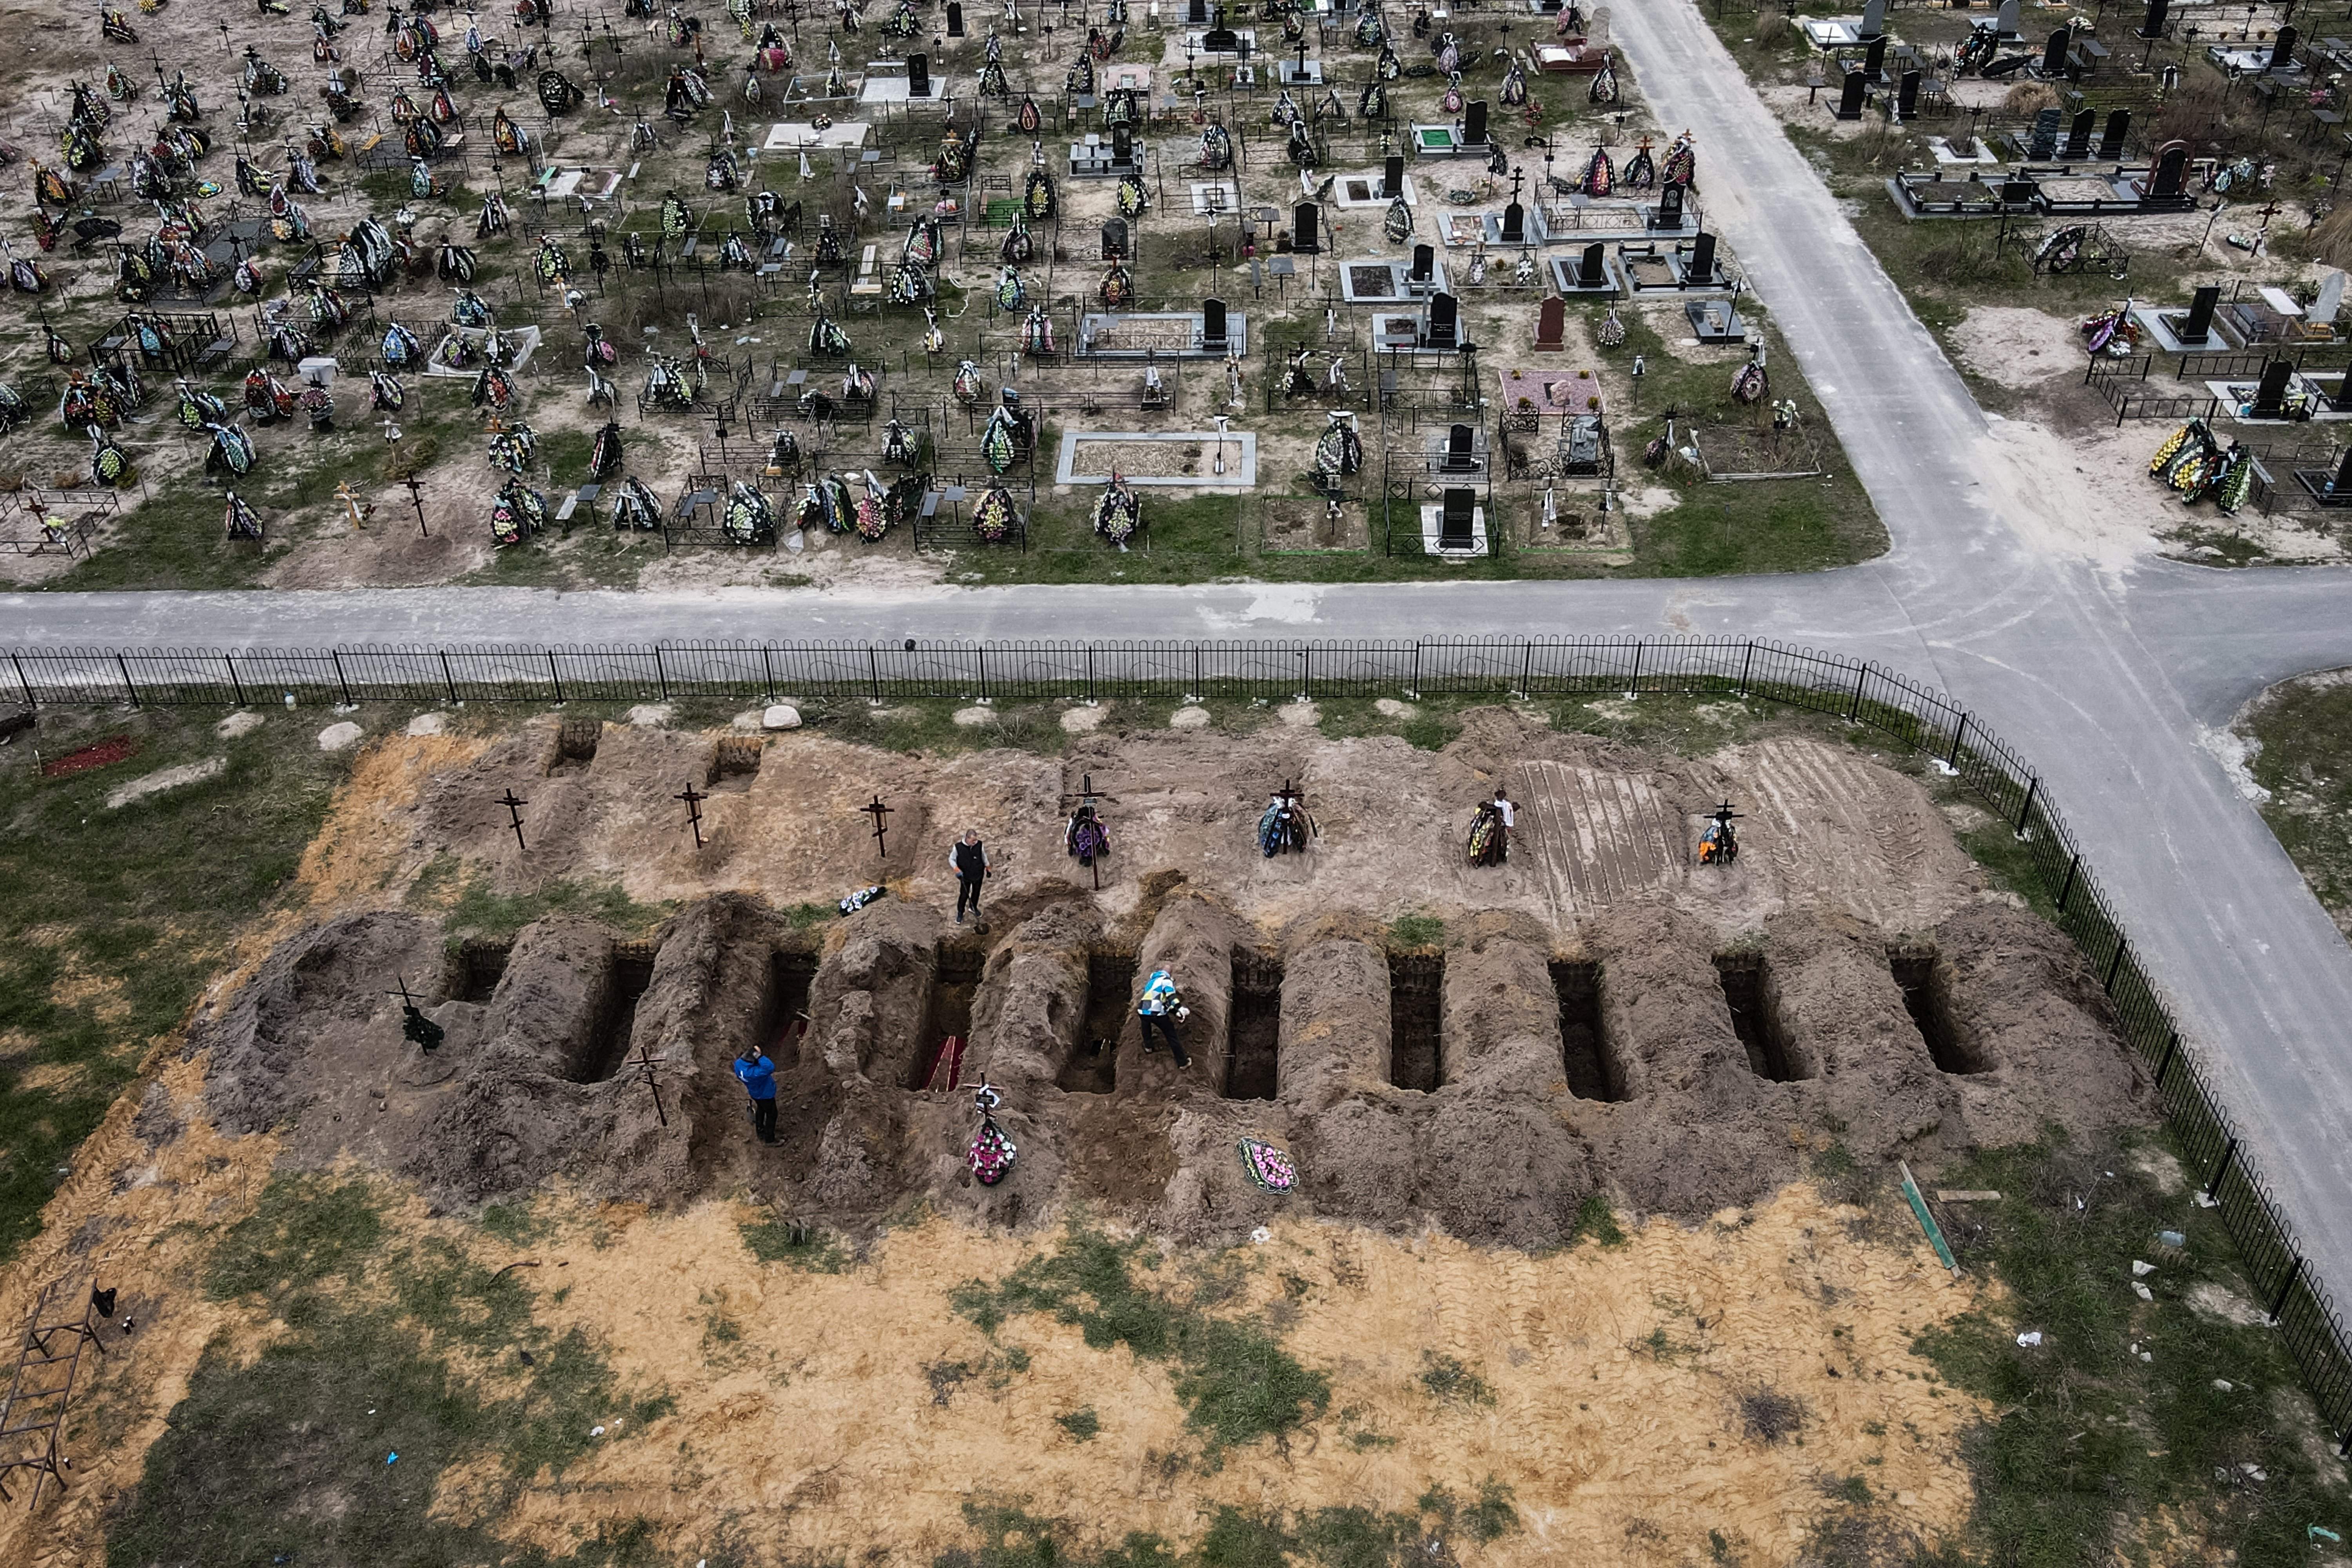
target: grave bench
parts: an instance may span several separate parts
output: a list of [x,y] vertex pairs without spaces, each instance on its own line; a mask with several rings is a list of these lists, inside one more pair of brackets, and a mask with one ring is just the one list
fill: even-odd
[[864,247],[855,279],[849,291],[852,298],[879,297],[883,292],[883,286],[879,276],[877,244],[869,244]]

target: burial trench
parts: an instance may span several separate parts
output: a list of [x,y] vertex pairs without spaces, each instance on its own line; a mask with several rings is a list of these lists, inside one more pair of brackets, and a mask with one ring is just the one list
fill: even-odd
[[[1336,911],[1289,931],[1263,931],[1204,896],[1172,897],[1141,932],[1109,925],[1082,899],[1054,902],[982,941],[919,904],[886,902],[813,932],[744,894],[691,904],[648,941],[628,942],[583,920],[557,916],[525,928],[510,945],[467,942],[449,952],[427,1011],[447,1028],[446,1053],[422,1064],[374,996],[391,934],[425,952],[440,946],[436,922],[415,915],[346,917],[289,940],[226,1016],[205,1027],[227,1127],[247,1131],[299,1110],[309,1159],[346,1152],[384,1160],[454,1202],[486,1202],[566,1175],[599,1192],[661,1204],[737,1186],[811,1218],[851,1225],[915,1195],[982,1220],[1027,1223],[1076,1204],[1178,1235],[1225,1234],[1296,1206],[1393,1228],[1434,1223],[1463,1237],[1531,1246],[1559,1238],[1592,1191],[1638,1210],[1693,1215],[1758,1199],[1806,1172],[1790,1129],[1832,1129],[1860,1160],[1906,1158],[1921,1169],[1981,1142],[2032,1136],[2050,1119],[2086,1131],[2145,1115],[2147,1092],[2063,939],[2023,912],[1979,903],[1926,932],[1884,933],[1848,920],[1784,915],[1731,948],[1707,925],[1670,909],[1627,909],[1554,929],[1517,911],[1461,916],[1442,950],[1393,948],[1381,927]],[[351,1051],[404,1057],[380,1109],[400,1111],[403,1142],[338,1146],[308,1107],[350,1103]],[[964,1179],[971,1084],[994,1082],[1024,1157],[1003,1186],[982,1190]],[[1192,1007],[1189,1070],[1143,1050],[1132,1007],[1144,974],[1172,970]],[[776,1060],[787,1128],[781,1152],[754,1144],[730,1063],[749,1044]],[[1244,1136],[1282,1144],[1299,1159],[1300,1190],[1277,1195],[1250,1185],[1234,1152]],[[960,1084],[923,1088],[949,1035],[969,1041]],[[348,1047],[308,1018],[321,1013],[369,1020]],[[626,1061],[640,1050],[658,1062],[662,1110]]]

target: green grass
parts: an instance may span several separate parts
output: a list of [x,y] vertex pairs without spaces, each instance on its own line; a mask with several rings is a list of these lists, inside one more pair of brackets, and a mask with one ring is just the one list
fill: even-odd
[[[612,1526],[563,1559],[507,1547],[491,1527],[523,1487],[558,1478],[598,1444],[593,1426],[640,1426],[667,1412],[667,1400],[623,1391],[599,1352],[576,1331],[560,1334],[535,1321],[533,1295],[517,1276],[479,1267],[446,1241],[394,1242],[383,1220],[380,1194],[370,1184],[281,1176],[266,1190],[256,1212],[225,1235],[205,1277],[210,1295],[244,1303],[284,1325],[248,1360],[225,1336],[209,1345],[135,1487],[111,1508],[107,1562],[118,1568],[184,1561],[227,1565],[339,1562],[632,1564],[668,1561],[642,1520]],[[499,1467],[488,1515],[462,1524],[434,1515],[435,1490],[446,1469],[489,1458]],[[497,1366],[499,1393],[487,1392],[459,1364]]]
[[1628,1239],[1605,1195],[1593,1192],[1582,1201],[1570,1230],[1568,1245],[1572,1247],[1579,1241],[1589,1238],[1602,1247],[1612,1247],[1624,1245]]
[[676,907],[674,902],[646,904],[635,901],[617,884],[560,879],[524,892],[504,893],[493,889],[483,878],[468,875],[457,858],[445,855],[427,864],[412,885],[408,896],[412,904],[436,904],[446,900],[451,880],[459,882],[445,920],[451,943],[472,936],[496,941],[511,940],[524,926],[552,914],[569,914],[589,919],[631,936],[650,933]]
[[1329,1401],[1328,1379],[1289,1356],[1274,1334],[1255,1323],[1213,1315],[1203,1302],[1222,1300],[1233,1284],[1217,1269],[1201,1276],[1188,1294],[1156,1288],[1143,1276],[1157,1267],[1158,1257],[1139,1241],[1122,1242],[1075,1226],[1064,1233],[1054,1251],[1033,1257],[994,1285],[975,1279],[958,1288],[951,1299],[957,1310],[992,1335],[1012,1317],[1029,1312],[1045,1313],[1081,1330],[1087,1345],[1098,1350],[1122,1344],[1139,1359],[1172,1362],[1175,1394],[1186,1408],[1188,1423],[1204,1437],[1213,1462],[1221,1450],[1265,1437],[1283,1438],[1323,1415]]
[[[12,1256],[38,1227],[38,1215],[75,1149],[132,1076],[152,1041],[174,1035],[240,930],[287,896],[303,848],[322,822],[331,789],[347,773],[347,757],[320,754],[311,738],[327,719],[314,712],[272,717],[261,731],[227,742],[211,733],[217,711],[48,710],[37,737],[19,737],[0,757],[0,900],[16,939],[0,958],[0,1259]],[[110,811],[104,798],[114,787],[152,772],[215,756],[226,759],[221,774]],[[42,778],[31,764],[120,734],[133,738],[140,749],[122,762],[59,778]],[[42,1068],[46,1088],[26,1081]]]
[[[1966,1447],[1978,1493],[1968,1537],[1971,1555],[2019,1568],[2061,1568],[2121,1560],[2179,1562],[2205,1555],[2165,1538],[2168,1521],[2219,1559],[2254,1568],[2311,1563],[2310,1524],[2352,1533],[2339,1463],[2314,1456],[2318,1435],[2302,1399],[2299,1378],[2276,1331],[2208,1317],[2188,1300],[2200,1285],[2247,1293],[2222,1224],[2182,1190],[2164,1193],[2127,1144],[2070,1147],[2054,1134],[2042,1144],[1985,1152],[1940,1178],[1956,1186],[2000,1191],[2001,1200],[1947,1209],[1941,1219],[1963,1267],[1996,1274],[2004,1289],[1980,1310],[1919,1336],[1916,1346],[1954,1386],[1988,1401],[1997,1412]],[[2156,1263],[2147,1303],[2129,1289],[2134,1259]],[[2189,1245],[2177,1256],[2161,1247],[2158,1230],[2184,1232]],[[2014,1343],[2025,1329],[2043,1333],[2038,1349]]]
[[1055,1417],[1055,1422],[1077,1442],[1089,1442],[1099,1434],[1101,1425],[1097,1414],[1090,1405]]
[[763,1221],[740,1223],[738,1231],[746,1247],[761,1264],[782,1262],[806,1273],[839,1274],[852,1262],[837,1237],[804,1225],[772,1217]]
[[2271,794],[2261,808],[2280,845],[2299,868],[2314,893],[2339,923],[2352,923],[2352,684],[2322,678],[2289,681],[2273,689],[2249,715],[2241,731],[2261,745],[2247,764],[2255,782]]
[[1422,1356],[1423,1366],[1417,1379],[1425,1392],[1442,1402],[1469,1405],[1490,1405],[1496,1402],[1493,1389],[1475,1370],[1453,1356],[1424,1350]]

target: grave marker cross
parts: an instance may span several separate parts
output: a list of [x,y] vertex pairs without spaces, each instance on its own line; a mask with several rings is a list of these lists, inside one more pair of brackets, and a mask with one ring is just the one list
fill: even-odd
[[872,816],[874,824],[872,835],[877,845],[877,858],[887,860],[886,818],[895,808],[887,806],[877,793],[870,804],[859,808],[860,812]]
[[672,797],[682,802],[687,805],[689,824],[698,850],[704,847],[704,840],[700,832],[700,803],[709,797],[708,794],[697,790],[690,781],[686,789]]

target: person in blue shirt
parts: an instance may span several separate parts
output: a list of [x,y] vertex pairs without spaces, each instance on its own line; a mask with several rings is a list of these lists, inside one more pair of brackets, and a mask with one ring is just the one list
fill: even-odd
[[1178,1034],[1177,1022],[1189,1016],[1189,1009],[1182,1005],[1172,978],[1165,968],[1152,971],[1139,1003],[1138,1011],[1141,1022],[1142,1046],[1147,1054],[1156,1049],[1153,1040],[1155,1027],[1164,1036],[1179,1069],[1189,1067],[1189,1059]]
[[755,1131],[762,1143],[776,1143],[777,1109],[774,1062],[754,1047],[740,1055],[733,1064],[733,1072],[743,1084],[751,1100]]

